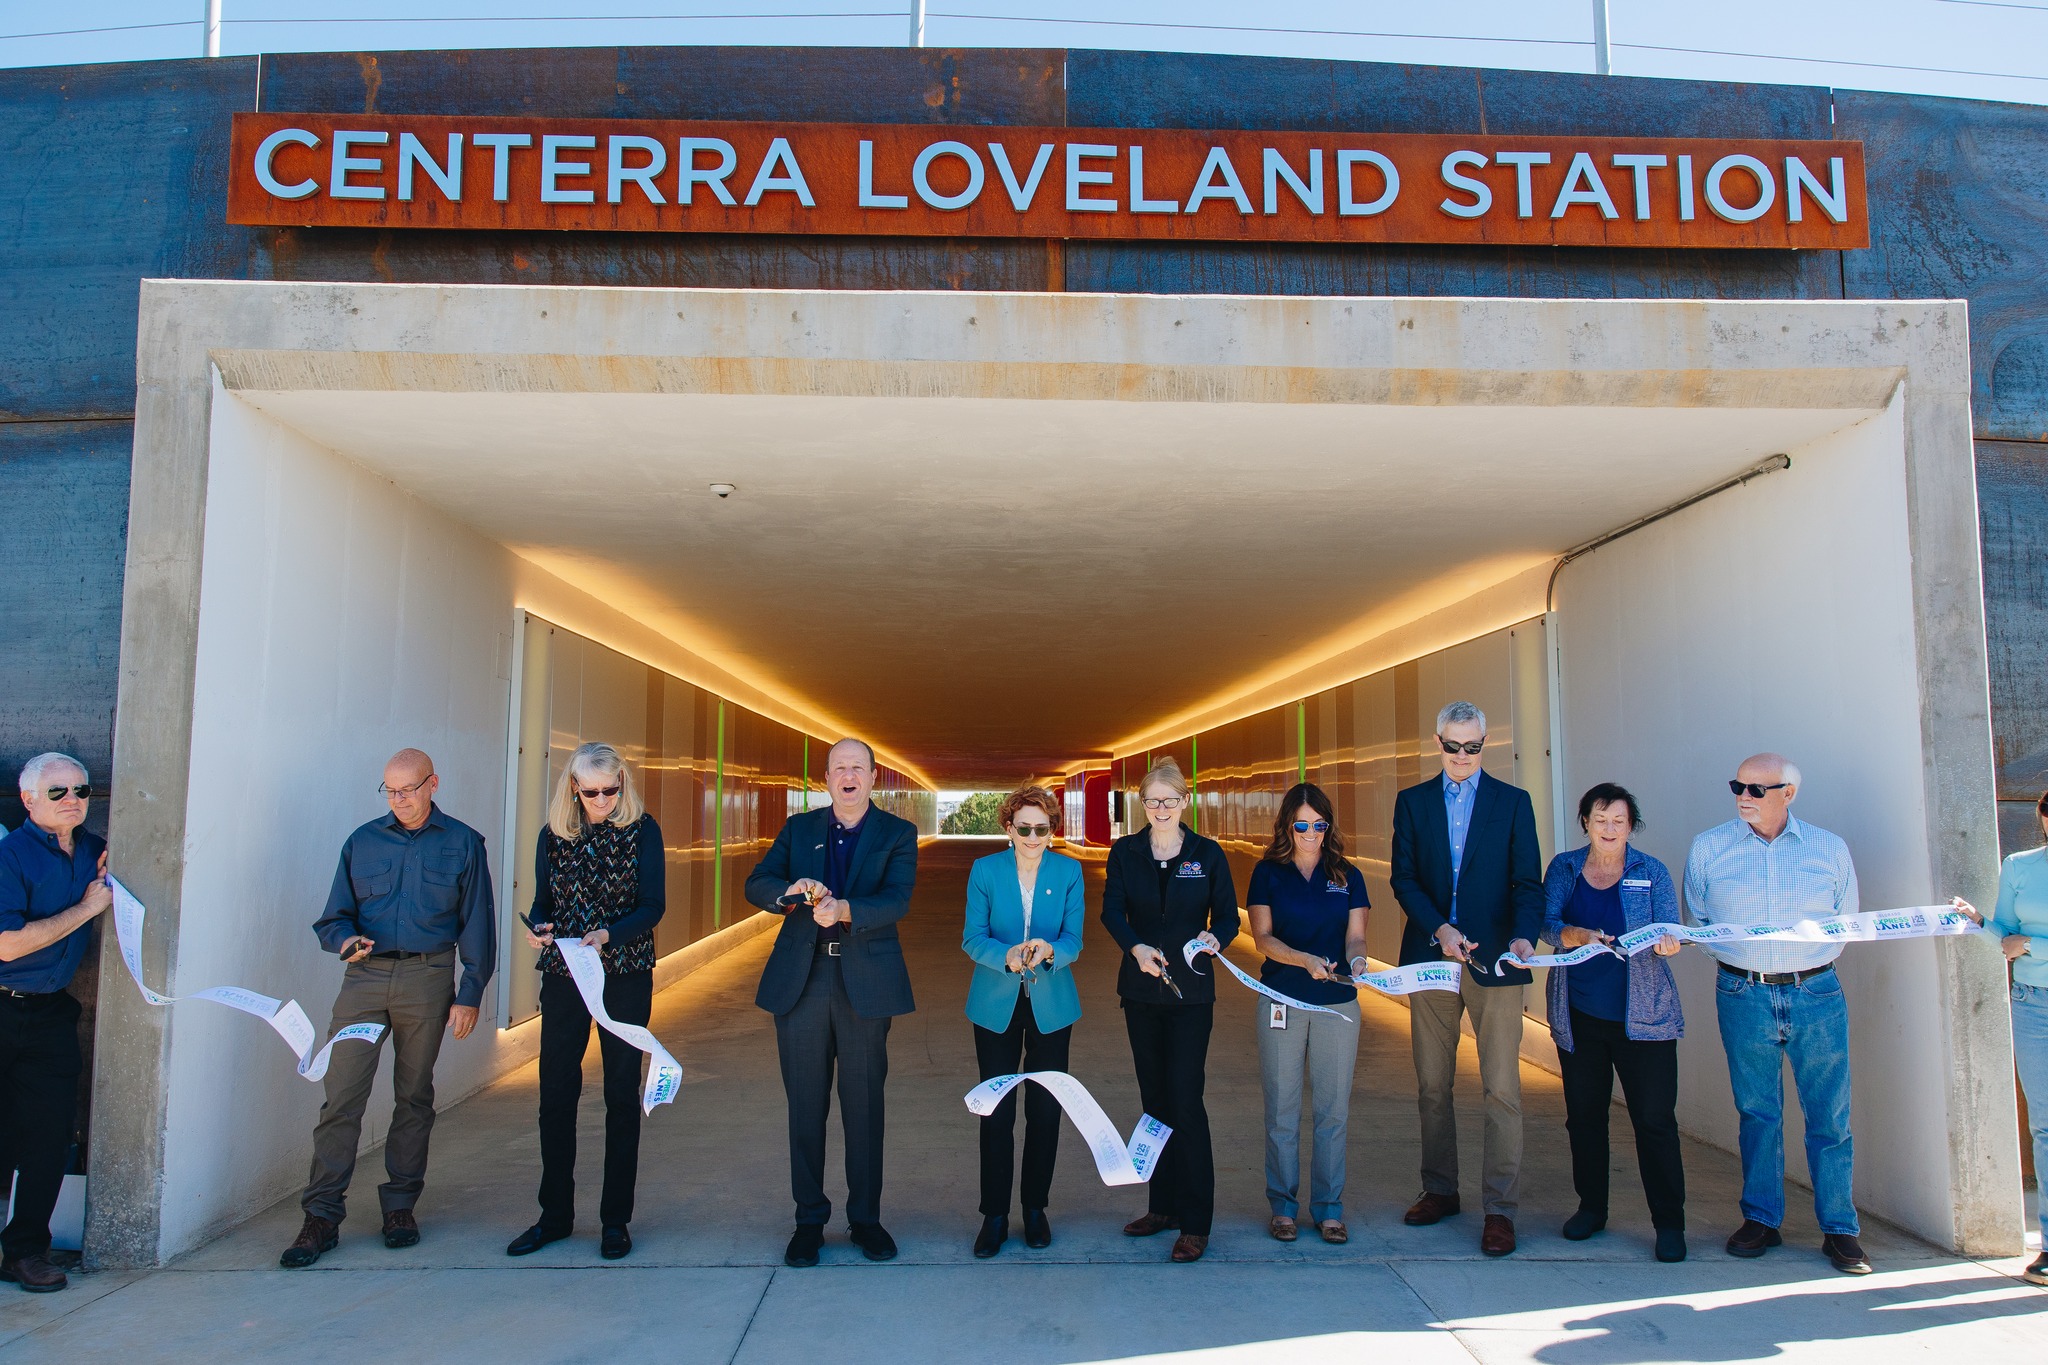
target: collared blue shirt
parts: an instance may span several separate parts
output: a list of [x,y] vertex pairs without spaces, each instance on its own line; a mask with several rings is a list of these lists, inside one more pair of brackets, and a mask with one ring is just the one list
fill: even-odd
[[325,950],[337,953],[348,940],[360,936],[373,940],[375,951],[436,952],[455,946],[463,969],[454,1004],[476,1008],[496,963],[496,945],[492,887],[483,835],[433,806],[420,829],[408,832],[392,813],[362,825],[346,840],[325,909],[313,928]]
[[[1343,879],[1332,879],[1320,868],[1306,878],[1291,860],[1262,859],[1253,869],[1245,903],[1269,908],[1273,936],[1286,946],[1338,964],[1338,971],[1349,974],[1347,947],[1351,910],[1370,905],[1363,875],[1347,861]],[[1316,981],[1304,967],[1267,958],[1262,966],[1261,979],[1270,987],[1305,1003],[1324,1005],[1356,1000],[1357,989],[1332,981]]]
[[1473,775],[1461,782],[1451,780],[1446,772],[1442,776],[1449,840],[1449,848],[1452,873],[1452,893],[1449,922],[1457,924],[1457,884],[1476,799],[1479,773],[1475,771]]
[[[1685,898],[1696,922],[1703,924],[1725,923],[1790,925],[1796,921],[1859,913],[1859,892],[1848,846],[1835,834],[1789,816],[1786,827],[1775,840],[1766,841],[1739,818],[1704,832],[1693,841],[1685,869]],[[1842,943],[1764,942],[1699,945],[1713,957],[1738,969],[1767,973],[1806,971],[1832,962],[1842,952]]]
[[[0,932],[21,929],[30,921],[49,918],[78,904],[97,873],[98,859],[106,846],[104,840],[80,827],[73,832],[73,852],[64,854],[56,836],[29,821],[0,840]],[[52,993],[66,989],[83,958],[92,939],[90,922],[57,941],[10,962],[0,962],[0,986],[27,993]]]
[[[850,826],[843,825],[835,814],[828,818],[826,872],[824,879],[828,889],[835,898],[844,899],[851,879],[851,866],[860,833],[865,823],[866,815]],[[843,923],[818,927],[816,938],[820,942],[829,942],[843,938],[846,927]]]
[[2017,933],[2030,936],[2028,951],[2012,961],[2012,977],[2017,983],[2048,988],[2048,848],[2038,848],[2009,855],[2003,862],[1995,910],[1988,924],[2000,938]]

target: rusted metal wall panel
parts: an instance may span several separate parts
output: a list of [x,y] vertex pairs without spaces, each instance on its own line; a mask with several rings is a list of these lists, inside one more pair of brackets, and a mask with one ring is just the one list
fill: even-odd
[[1999,793],[2003,800],[2034,800],[2048,784],[2048,443],[1980,440],[1975,444],[1994,736]]

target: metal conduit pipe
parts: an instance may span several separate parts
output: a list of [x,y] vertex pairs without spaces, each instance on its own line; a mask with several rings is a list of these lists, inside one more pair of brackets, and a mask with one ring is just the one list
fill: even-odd
[[1792,467],[1789,454],[1780,453],[1772,456],[1750,469],[1571,549],[1561,556],[1554,568],[1546,586],[1546,613],[1553,611],[1555,584],[1564,567],[1575,560],[1625,536],[1721,493],[1746,484],[1755,478]]

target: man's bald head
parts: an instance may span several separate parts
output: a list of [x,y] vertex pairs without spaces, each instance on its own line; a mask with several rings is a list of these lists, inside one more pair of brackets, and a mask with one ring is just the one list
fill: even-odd
[[1738,766],[1737,780],[1767,784],[1783,782],[1796,789],[1801,779],[1798,766],[1782,754],[1765,752],[1750,756]]
[[439,786],[431,757],[417,748],[405,748],[393,755],[384,768],[383,791],[395,817],[406,829],[419,829],[431,817],[433,800]]
[[1773,839],[1788,826],[1789,807],[1798,790],[1800,775],[1798,767],[1782,754],[1767,752],[1753,755],[1739,764],[1735,777],[1736,786],[1735,801],[1738,817],[1766,839]]
[[388,760],[384,770],[385,782],[392,786],[408,786],[434,773],[434,764],[430,756],[420,749],[408,747],[400,750]]

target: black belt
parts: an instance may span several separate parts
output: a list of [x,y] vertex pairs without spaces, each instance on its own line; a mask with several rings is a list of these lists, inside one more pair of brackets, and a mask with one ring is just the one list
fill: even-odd
[[818,955],[837,957],[843,956],[843,941],[835,939],[815,942],[815,950]]
[[1796,984],[1834,970],[1834,964],[1830,963],[1811,969],[1796,972],[1774,973],[1755,972],[1737,968],[1725,963],[1717,963],[1720,972],[1763,985],[1783,985]]
[[429,958],[451,950],[441,949],[422,952],[398,950],[387,950],[375,952],[368,955],[368,960],[400,960]]
[[26,992],[7,987],[0,986],[0,997],[32,1001],[48,999],[64,992]]

